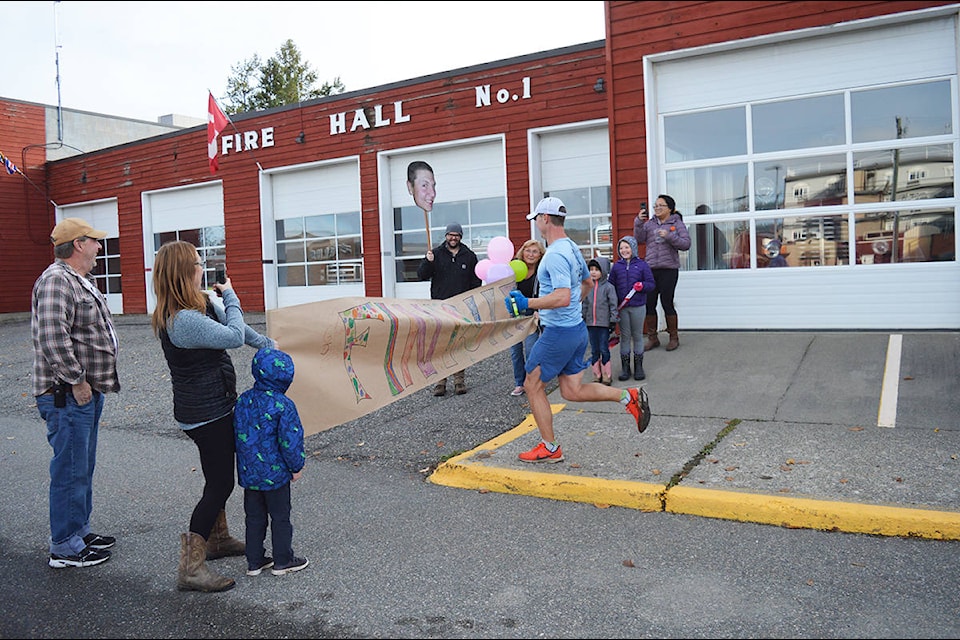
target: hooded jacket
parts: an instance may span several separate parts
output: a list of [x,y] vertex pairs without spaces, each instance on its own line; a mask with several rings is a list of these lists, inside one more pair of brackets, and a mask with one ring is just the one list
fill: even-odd
[[588,265],[595,262],[600,266],[601,274],[600,278],[593,282],[591,287],[582,301],[582,313],[586,326],[607,327],[619,321],[618,302],[615,289],[607,278],[610,267],[610,260],[604,257],[597,257],[588,261]]
[[262,348],[255,355],[250,366],[255,381],[252,389],[243,393],[237,401],[234,417],[238,479],[238,484],[247,489],[268,491],[276,489],[290,482],[293,474],[301,470],[305,461],[303,428],[295,403],[285,395],[293,380],[294,368],[292,358],[285,352],[270,348]]
[[[680,269],[679,251],[687,251],[691,245],[689,233],[679,213],[674,212],[667,216],[662,223],[654,214],[642,226],[638,218],[634,218],[633,236],[637,242],[645,244],[646,249],[645,258],[651,268]],[[664,227],[668,232],[661,243],[656,242],[657,231]]]
[[[629,262],[621,257],[613,265],[610,272],[609,279],[615,288],[618,299],[618,305],[624,301],[630,292],[634,291],[632,296],[627,302],[625,306],[632,307],[641,307],[646,305],[646,295],[655,289],[655,283],[652,271],[648,263],[638,256],[636,239],[631,234],[621,238],[617,244],[616,252],[618,256],[620,243],[626,243],[631,247],[632,253]],[[634,284],[638,282],[642,283],[641,291],[635,291]]]

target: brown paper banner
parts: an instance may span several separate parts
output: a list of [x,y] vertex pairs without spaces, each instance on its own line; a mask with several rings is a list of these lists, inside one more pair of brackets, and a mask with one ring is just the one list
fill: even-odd
[[297,406],[307,436],[355,419],[426,387],[521,341],[536,328],[534,316],[510,318],[503,299],[517,285],[511,277],[445,300],[426,300],[350,297],[304,304],[266,311],[267,332],[295,362],[295,377],[288,394]]

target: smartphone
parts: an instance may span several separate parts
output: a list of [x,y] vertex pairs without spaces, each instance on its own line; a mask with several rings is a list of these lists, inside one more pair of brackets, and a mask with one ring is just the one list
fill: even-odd
[[218,264],[215,268],[215,282],[221,284],[225,284],[226,280],[226,272],[224,264]]

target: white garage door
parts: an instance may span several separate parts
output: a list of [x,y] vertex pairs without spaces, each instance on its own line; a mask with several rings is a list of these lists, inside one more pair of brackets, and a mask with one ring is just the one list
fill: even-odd
[[[950,83],[953,88],[953,125],[939,136],[928,134],[933,143],[957,150],[957,24],[955,8],[848,23],[651,57],[646,60],[648,150],[651,193],[664,192],[670,176],[711,167],[711,159],[687,162],[665,155],[664,118],[716,108],[749,109],[768,101],[825,94],[850,95],[857,89],[928,80]],[[676,296],[681,329],[834,328],[960,328],[960,268],[955,258],[941,261],[883,265],[840,263],[833,265],[770,270],[682,270]],[[846,197],[822,209],[849,223],[854,241],[861,235],[854,223],[864,211],[881,210],[876,204]],[[850,166],[865,148],[848,134],[847,141],[831,142],[830,152],[842,157],[841,167]],[[749,207],[724,213],[733,220],[756,226],[772,214],[754,208],[753,199]],[[956,216],[957,196],[953,193],[917,205]],[[762,167],[774,154],[765,156],[755,149],[746,155],[723,158],[723,162]],[[691,199],[681,208],[688,226],[697,226]],[[677,202],[681,205],[681,180],[675,180]],[[814,209],[791,209],[816,216]],[[889,291],[897,291],[893,304]]]
[[342,297],[361,296],[365,294],[360,203],[359,165],[356,157],[269,172],[264,176],[262,202],[264,266],[264,280],[267,308],[282,307]]
[[[464,231],[462,241],[483,259],[490,238],[507,235],[506,209],[505,164],[502,138],[460,142],[454,145],[430,147],[381,155],[380,162],[381,223],[383,287],[385,297],[429,299],[430,283],[416,280],[416,268],[427,250],[426,228],[429,220],[431,246],[442,244],[446,225],[451,222],[460,223]],[[433,210],[425,217],[423,211],[416,207],[406,185],[407,166],[414,161],[425,161],[433,168],[436,185],[436,197]]]
[[[207,264],[208,275],[212,275],[214,261],[207,258],[216,255],[216,261],[222,262],[224,249],[224,223],[222,182],[216,181],[196,186],[162,190],[142,193],[144,262],[148,313],[152,313],[156,303],[152,285],[152,274],[155,253],[159,249],[158,238],[169,239],[187,239],[197,246]],[[210,246],[211,256],[207,255],[206,246]]]
[[93,228],[106,232],[108,237],[100,241],[103,248],[98,255],[97,262],[92,274],[100,291],[105,295],[111,314],[123,314],[123,300],[121,282],[118,207],[116,198],[107,200],[62,206],[57,209],[57,221],[70,217],[77,217],[86,220]]

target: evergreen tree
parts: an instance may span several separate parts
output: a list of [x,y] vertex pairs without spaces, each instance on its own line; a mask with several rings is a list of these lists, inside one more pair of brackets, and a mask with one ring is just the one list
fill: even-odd
[[272,108],[345,92],[345,87],[339,77],[316,88],[317,74],[302,58],[300,51],[292,40],[288,38],[273,57],[264,62],[256,55],[231,67],[232,76],[227,80],[227,92],[222,101],[224,110],[229,114]]

